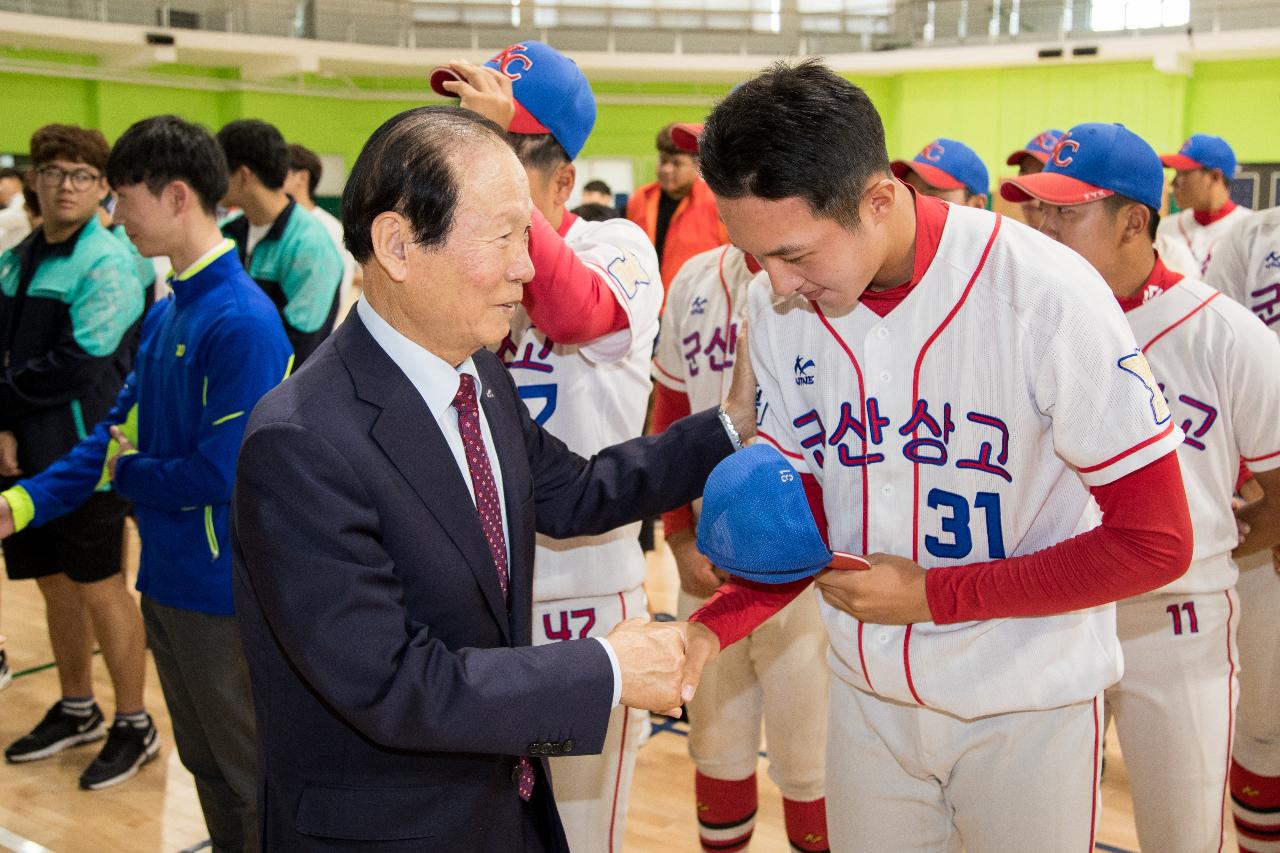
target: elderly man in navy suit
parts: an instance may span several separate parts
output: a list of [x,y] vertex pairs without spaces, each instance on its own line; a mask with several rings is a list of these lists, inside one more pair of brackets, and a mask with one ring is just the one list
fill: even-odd
[[501,341],[532,272],[526,242],[532,208],[526,174],[497,126],[463,109],[425,106],[393,117],[371,136],[354,167],[342,201],[346,244],[364,268],[365,294],[350,317],[293,378],[266,396],[253,412],[242,447],[234,505],[235,591],[258,719],[262,849],[277,851],[567,851],[542,757],[600,751],[611,709],[618,703],[660,711],[678,706],[684,651],[683,627],[626,621],[606,637],[531,647],[531,590],[535,531],[559,537],[598,533],[697,498],[709,470],[755,429],[754,377],[743,359],[727,406],[693,415],[657,437],[636,439],[583,460],[532,421],[502,363],[483,347]]

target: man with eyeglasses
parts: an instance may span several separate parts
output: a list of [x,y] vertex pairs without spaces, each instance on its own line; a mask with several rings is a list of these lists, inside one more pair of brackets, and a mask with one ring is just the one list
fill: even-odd
[[[101,132],[55,123],[37,130],[31,141],[32,179],[44,222],[16,247],[0,255],[0,430],[17,439],[16,465],[0,473],[0,490],[12,485],[16,476],[38,474],[74,446],[108,411],[133,364],[145,295],[129,250],[98,222],[95,211],[108,190],[103,170],[110,150]],[[145,651],[143,622],[122,573],[123,522],[129,504],[104,484],[83,507],[46,526],[27,530],[2,542],[9,579],[35,579],[46,602],[48,626],[62,697],[32,731],[5,749],[5,760],[17,764],[47,758],[73,746],[102,739],[107,733],[106,721],[93,696],[92,654],[95,636],[113,682],[117,724],[137,734],[125,744],[114,736],[80,777],[81,788],[96,789],[123,781],[136,773],[140,756],[157,749],[154,726],[143,705]]]

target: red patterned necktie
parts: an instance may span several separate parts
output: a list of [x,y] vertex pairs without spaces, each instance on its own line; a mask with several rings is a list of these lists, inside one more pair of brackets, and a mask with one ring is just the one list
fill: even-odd
[[[474,377],[465,373],[460,375],[460,386],[451,405],[458,411],[458,427],[463,443],[473,489],[477,511],[496,568],[504,602],[508,599],[508,559],[502,520],[500,500],[480,425],[478,404]],[[530,799],[535,777],[533,766],[527,757],[520,757],[518,768],[518,793],[525,802]]]

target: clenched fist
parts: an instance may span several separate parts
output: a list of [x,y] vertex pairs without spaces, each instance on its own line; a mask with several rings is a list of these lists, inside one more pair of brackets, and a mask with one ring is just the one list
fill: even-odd
[[669,713],[681,705],[680,692],[685,660],[685,626],[681,623],[648,622],[639,618],[632,618],[617,625],[606,638],[613,649],[620,665],[622,680],[621,704],[657,712]]

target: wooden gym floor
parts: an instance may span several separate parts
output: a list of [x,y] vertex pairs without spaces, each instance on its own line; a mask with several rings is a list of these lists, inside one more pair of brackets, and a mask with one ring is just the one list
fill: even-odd
[[[98,744],[75,748],[49,760],[19,766],[0,763],[0,850],[16,853],[166,853],[207,849],[205,829],[190,774],[182,767],[173,748],[170,724],[153,667],[148,670],[147,704],[161,732],[163,747],[159,758],[123,785],[97,792],[79,791],[76,778],[100,748]],[[699,852],[693,808],[693,769],[686,753],[685,724],[659,724],[639,755],[627,823],[625,849],[631,853],[695,853]],[[18,676],[0,695],[0,745],[7,745],[30,729],[59,697],[39,594],[33,582],[12,583],[0,576],[0,633],[6,636],[10,666]],[[1098,851],[1137,851],[1124,762],[1111,735],[1107,742],[1107,763]],[[788,850],[778,792],[767,777],[763,758],[758,776],[761,787],[760,807],[752,849],[768,853]],[[648,586],[653,610],[674,612],[677,581],[669,552],[662,544],[650,558]],[[108,716],[113,712],[111,687],[101,660],[95,662],[95,685],[100,704]],[[136,537],[130,529],[130,565],[136,565]],[[1227,851],[1236,849],[1234,832],[1228,819]]]

